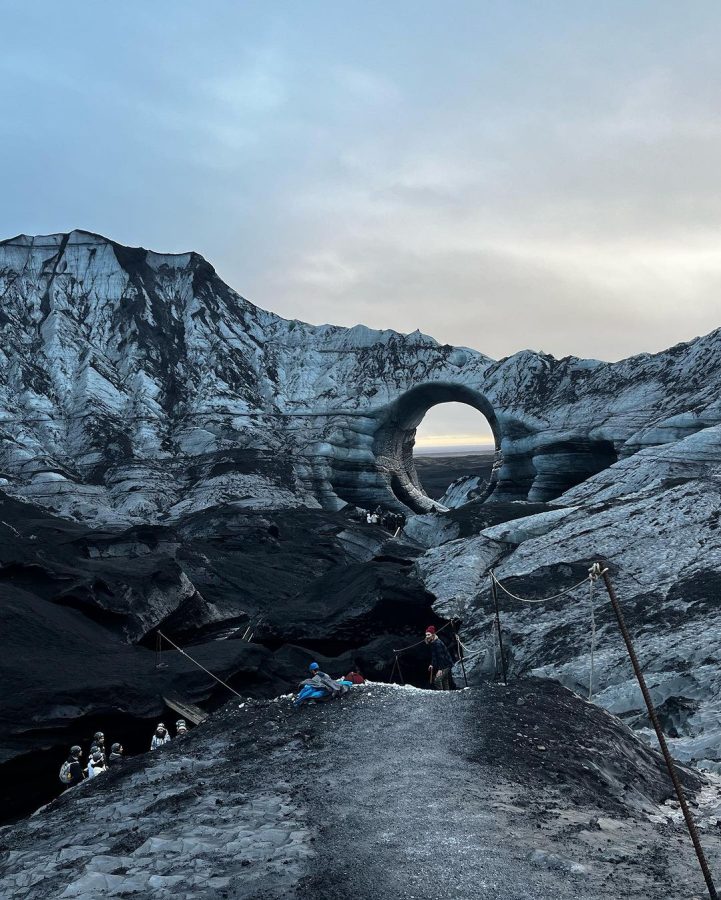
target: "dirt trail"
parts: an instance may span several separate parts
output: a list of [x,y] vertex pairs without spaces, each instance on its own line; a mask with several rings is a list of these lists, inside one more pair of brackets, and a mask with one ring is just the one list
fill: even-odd
[[309,809],[321,830],[321,846],[325,859],[324,867],[310,878],[301,896],[309,898],[378,897],[438,900],[479,897],[537,900],[575,897],[574,878],[540,870],[530,863],[527,848],[517,846],[510,832],[509,818],[502,806],[511,799],[504,786],[498,784],[490,766],[474,764],[472,780],[463,759],[468,738],[465,696],[459,693],[446,695],[424,692],[421,701],[399,707],[393,698],[367,698],[350,714],[329,709],[327,719],[353,719],[324,740],[321,748],[313,747],[316,786],[306,792]]

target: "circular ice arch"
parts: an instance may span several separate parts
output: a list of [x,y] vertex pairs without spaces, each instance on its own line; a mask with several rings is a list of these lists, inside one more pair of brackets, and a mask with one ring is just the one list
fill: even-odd
[[374,444],[374,451],[378,467],[387,477],[390,489],[397,499],[415,512],[420,513],[441,509],[440,505],[426,494],[417,475],[413,452],[417,428],[430,408],[439,404],[449,402],[458,402],[466,404],[476,409],[485,416],[493,434],[497,460],[484,499],[490,495],[495,487],[500,460],[501,432],[498,420],[492,405],[482,393],[466,385],[437,382],[419,385],[406,392],[389,406],[383,423],[376,433]]

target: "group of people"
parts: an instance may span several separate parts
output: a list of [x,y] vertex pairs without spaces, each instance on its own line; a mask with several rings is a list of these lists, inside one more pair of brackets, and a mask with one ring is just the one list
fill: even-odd
[[[355,668],[343,677],[335,679],[321,670],[317,661],[309,664],[309,676],[301,682],[294,704],[297,707],[307,703],[320,702],[334,699],[345,693],[355,684],[362,684],[366,681],[355,662]],[[429,663],[428,668],[430,685],[435,689],[447,691],[453,688],[451,673],[454,661],[450,651],[438,634],[436,626],[430,625],[425,629],[424,642],[429,651]]]
[[406,517],[402,514],[389,511],[383,511],[379,505],[373,512],[369,511],[365,511],[366,523],[370,525],[381,525],[387,530],[394,534],[406,524]]
[[86,779],[91,779],[104,772],[110,767],[116,767],[125,759],[123,746],[117,742],[112,744],[110,751],[106,758],[105,737],[103,732],[98,731],[94,735],[87,759],[87,764],[83,767],[82,760],[82,749],[78,744],[71,747],[67,760],[62,764],[59,775],[61,783],[67,787],[71,787]]
[[[99,731],[94,734],[85,767],[82,762],[82,747],[76,744],[70,748],[68,757],[60,768],[59,779],[64,786],[71,787],[87,779],[91,779],[105,772],[109,768],[114,768],[121,764],[125,758],[123,745],[118,742],[111,744],[110,753],[106,755],[105,737],[103,732]],[[171,740],[170,733],[162,721],[156,728],[151,740],[150,750],[154,750]],[[186,721],[180,718],[176,723],[176,736],[180,737],[188,732]]]
[[[156,728],[155,732],[151,740],[150,751],[155,750],[172,740],[170,734],[164,723],[160,722]],[[185,719],[179,719],[176,723],[176,737],[180,737],[188,733],[187,725]]]

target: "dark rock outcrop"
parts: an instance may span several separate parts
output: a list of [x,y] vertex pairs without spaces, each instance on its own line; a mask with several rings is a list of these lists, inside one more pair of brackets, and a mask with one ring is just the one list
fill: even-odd
[[[442,622],[431,610],[434,598],[410,572],[420,548],[392,540],[382,528],[361,524],[347,514],[297,508],[268,515],[230,506],[184,516],[169,525],[132,526],[120,531],[98,530],[54,516],[27,503],[0,496],[0,625],[3,649],[0,655],[0,763],[16,766],[0,771],[4,780],[35,755],[72,743],[89,725],[110,729],[114,721],[149,729],[152,717],[165,715],[164,696],[177,696],[211,708],[227,698],[227,691],[163,641],[160,661],[155,655],[158,631],[184,646],[198,662],[248,696],[268,696],[294,689],[314,657],[338,676],[358,665],[373,677],[389,677],[395,648],[416,640],[428,622]],[[405,676],[423,675],[410,664]]]

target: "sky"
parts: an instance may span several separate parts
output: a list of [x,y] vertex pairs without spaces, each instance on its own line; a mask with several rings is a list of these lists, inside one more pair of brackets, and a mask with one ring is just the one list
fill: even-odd
[[416,431],[415,452],[422,455],[429,453],[472,451],[479,449],[493,450],[494,438],[490,425],[485,417],[476,409],[460,402],[449,402],[436,405],[429,410]]
[[198,250],[245,298],[288,318],[424,332],[445,343],[466,345],[499,359],[523,348],[612,360],[673,345],[721,326],[721,53],[721,6],[716,2],[642,2],[432,0],[234,2],[227,0],[98,3],[1,0],[4,42],[0,62],[0,237],[88,229],[125,243],[165,251]]

